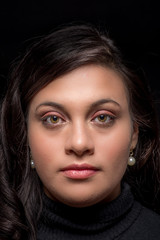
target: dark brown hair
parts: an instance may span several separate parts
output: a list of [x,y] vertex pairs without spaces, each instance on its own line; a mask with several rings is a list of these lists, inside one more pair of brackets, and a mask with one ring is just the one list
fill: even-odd
[[1,145],[0,154],[1,158],[0,165],[0,189],[1,197],[0,206],[1,210],[0,219],[0,239],[36,239],[36,226],[42,206],[42,187],[37,173],[31,169],[27,137],[27,123],[26,125],[27,113],[29,104],[34,95],[54,79],[83,65],[92,64],[97,64],[108,67],[120,74],[124,82],[128,92],[130,108],[133,120],[139,127],[139,138],[134,157],[138,160],[135,166],[127,169],[124,179],[129,183],[137,200],[146,206],[160,212],[158,202],[160,199],[160,189],[159,191],[160,177],[159,128],[152,100],[146,83],[130,70],[122,60],[120,53],[109,38],[103,33],[89,25],[79,25],[77,26],[70,26],[62,28],[43,38],[29,49],[21,60],[14,66],[7,92],[2,104],[1,111]]

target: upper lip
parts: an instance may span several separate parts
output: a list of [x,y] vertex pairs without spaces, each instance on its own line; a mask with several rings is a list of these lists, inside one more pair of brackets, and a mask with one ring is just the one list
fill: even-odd
[[98,170],[98,168],[93,166],[89,164],[85,164],[87,163],[83,164],[73,164],[69,165],[66,167],[62,168],[62,171],[71,170],[87,170],[85,169],[90,170]]

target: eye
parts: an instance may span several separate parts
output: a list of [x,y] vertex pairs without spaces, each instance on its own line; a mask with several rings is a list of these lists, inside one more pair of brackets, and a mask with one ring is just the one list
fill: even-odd
[[105,125],[109,125],[109,124],[113,123],[115,117],[108,114],[99,114],[101,115],[96,115],[98,116],[94,117],[92,121],[93,121],[97,124]]
[[56,115],[47,115],[49,116],[44,116],[42,119],[43,124],[54,126],[54,125],[58,125],[64,122],[64,121],[65,120],[60,117]]
[[52,123],[58,123],[60,120],[60,118],[54,115],[49,117],[48,116],[47,120]]
[[102,114],[98,116],[97,115],[96,119],[101,122],[108,122],[110,120],[110,116]]

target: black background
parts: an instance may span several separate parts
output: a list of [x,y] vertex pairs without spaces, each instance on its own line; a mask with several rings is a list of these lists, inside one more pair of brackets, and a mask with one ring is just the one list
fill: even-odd
[[13,61],[32,40],[29,40],[50,32],[59,25],[74,21],[82,22],[89,22],[106,28],[110,37],[114,39],[116,43],[120,48],[125,57],[131,62],[135,62],[142,70],[145,74],[150,83],[152,91],[155,95],[157,100],[160,96],[160,23],[160,10],[158,1],[130,0],[119,1],[114,0],[110,1],[97,1],[93,0],[85,1],[76,0],[42,1],[9,1],[1,2],[0,7],[0,79],[1,81],[0,88],[1,95],[6,85],[9,68]]

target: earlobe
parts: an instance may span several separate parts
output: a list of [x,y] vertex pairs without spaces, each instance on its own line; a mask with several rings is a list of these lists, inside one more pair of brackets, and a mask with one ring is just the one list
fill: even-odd
[[132,138],[131,145],[131,149],[134,149],[136,146],[138,141],[139,129],[138,124],[136,123],[134,123],[133,128]]

